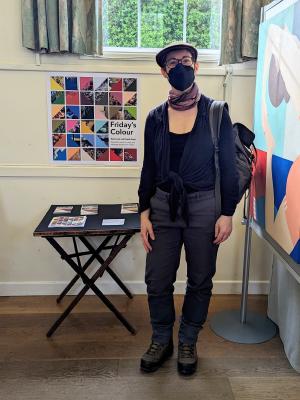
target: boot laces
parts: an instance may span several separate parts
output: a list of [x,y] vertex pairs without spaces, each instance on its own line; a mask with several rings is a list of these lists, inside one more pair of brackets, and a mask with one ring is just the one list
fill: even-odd
[[194,345],[192,344],[182,343],[181,342],[179,346],[183,357],[193,357],[194,355]]
[[156,342],[152,342],[150,346],[147,351],[147,353],[151,355],[156,353],[158,349],[160,349],[163,345],[160,343]]

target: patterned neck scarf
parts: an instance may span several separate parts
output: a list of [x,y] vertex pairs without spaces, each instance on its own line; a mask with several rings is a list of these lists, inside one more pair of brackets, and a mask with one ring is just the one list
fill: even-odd
[[168,103],[173,109],[183,111],[191,108],[199,101],[201,94],[198,86],[196,82],[194,81],[190,88],[186,91],[180,92],[178,95],[178,91],[177,91],[172,88],[170,89],[168,97]]

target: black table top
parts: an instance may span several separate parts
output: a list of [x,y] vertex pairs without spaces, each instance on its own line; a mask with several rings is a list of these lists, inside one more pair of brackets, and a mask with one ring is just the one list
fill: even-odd
[[[121,214],[121,208],[122,204],[98,204],[98,215],[88,215],[84,227],[69,227],[49,228],[48,226],[53,217],[64,216],[80,216],[80,212],[82,204],[74,205],[76,204],[67,204],[70,206],[74,206],[71,213],[52,214],[57,206],[68,206],[65,204],[60,204],[56,205],[51,205],[49,209],[33,233],[33,236],[49,237],[58,236],[94,236],[113,234],[118,234],[135,233],[140,231],[140,217],[138,213]],[[125,220],[123,225],[102,225],[102,218],[107,219],[124,218]]]

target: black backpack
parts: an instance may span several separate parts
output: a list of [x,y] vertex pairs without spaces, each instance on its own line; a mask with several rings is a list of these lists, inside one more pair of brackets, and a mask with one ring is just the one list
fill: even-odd
[[[253,174],[253,168],[257,159],[256,154],[256,148],[254,144],[255,134],[242,123],[237,122],[233,124],[234,141],[236,150],[236,160],[239,178],[239,188],[238,203],[245,194],[245,201],[246,199],[246,192],[250,185]],[[220,101],[214,100],[211,104],[209,112],[209,119],[211,132],[215,150],[216,192],[217,215],[221,215],[221,199],[220,180],[219,157],[219,151],[218,144],[222,115],[224,106],[228,111],[228,104],[224,101]],[[246,200],[244,203],[244,219],[245,217],[245,208]]]

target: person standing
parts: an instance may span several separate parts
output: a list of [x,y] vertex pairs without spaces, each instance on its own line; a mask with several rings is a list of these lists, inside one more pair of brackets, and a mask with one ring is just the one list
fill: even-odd
[[221,215],[216,214],[214,150],[209,124],[209,107],[213,99],[201,93],[195,79],[199,66],[197,59],[197,49],[189,43],[177,42],[165,47],[156,54],[156,61],[160,68],[162,76],[169,81],[171,87],[166,101],[149,111],[146,119],[144,135],[144,157],[138,192],[142,242],[146,252],[145,282],[147,286],[148,303],[152,328],[152,336],[150,345],[140,359],[140,369],[145,372],[152,372],[158,369],[173,352],[173,329],[175,314],[173,292],[183,244],[185,249],[187,268],[187,282],[178,334],[178,350],[177,367],[180,374],[189,375],[196,371],[198,358],[196,345],[199,333],[206,319],[213,285],[212,279],[216,271],[216,261],[219,245],[229,237],[232,231],[232,217],[237,206],[238,190],[237,170],[231,120],[227,108],[224,107],[220,128],[219,157],[221,180]]

